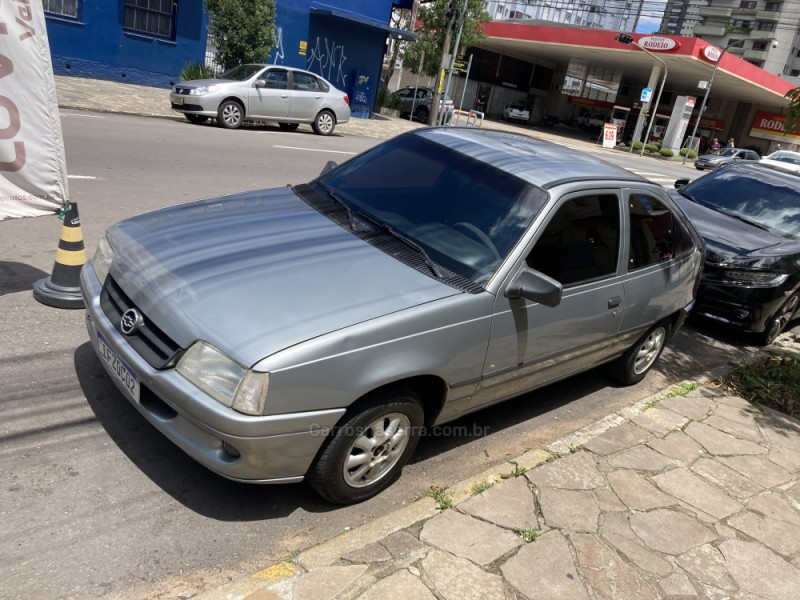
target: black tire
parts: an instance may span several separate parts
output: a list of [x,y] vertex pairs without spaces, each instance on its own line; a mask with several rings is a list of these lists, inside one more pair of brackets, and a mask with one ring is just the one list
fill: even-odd
[[695,167],[696,169],[700,171],[704,170],[703,167]]
[[764,332],[758,335],[758,343],[761,345],[771,345],[775,340],[786,328],[789,323],[797,312],[800,305],[800,295],[793,293],[767,322]]
[[429,110],[424,106],[418,108],[415,112],[415,120],[423,123],[427,123],[429,118]]
[[278,124],[280,129],[286,131],[294,131],[298,129],[299,125],[298,123],[280,123]]
[[218,126],[228,129],[239,129],[244,121],[244,107],[238,102],[234,100],[229,100],[222,103],[218,109],[218,115],[216,121]]
[[208,119],[208,117],[204,115],[201,115],[189,113],[184,113],[185,117],[190,123],[197,124],[201,124],[205,123]]
[[[376,495],[396,480],[416,448],[424,420],[424,413],[418,397],[413,391],[405,389],[393,389],[377,394],[369,404],[348,412],[331,432],[319,452],[306,477],[312,487],[321,496],[334,504],[349,504],[363,501]],[[394,433],[384,437],[388,429]]]
[[613,376],[624,385],[632,385],[638,383],[645,377],[657,360],[664,348],[668,339],[671,326],[669,322],[665,320],[656,324],[625,353],[613,363]]
[[312,128],[317,135],[328,136],[333,133],[336,123],[336,117],[330,110],[322,110],[315,118],[312,124]]

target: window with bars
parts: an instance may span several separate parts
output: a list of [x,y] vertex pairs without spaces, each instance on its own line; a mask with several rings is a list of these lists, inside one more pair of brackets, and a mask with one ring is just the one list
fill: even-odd
[[177,6],[177,0],[124,0],[124,29],[127,31],[145,34],[165,38],[174,39],[175,17]]
[[45,12],[49,14],[76,19],[78,18],[79,0],[43,0],[43,7]]

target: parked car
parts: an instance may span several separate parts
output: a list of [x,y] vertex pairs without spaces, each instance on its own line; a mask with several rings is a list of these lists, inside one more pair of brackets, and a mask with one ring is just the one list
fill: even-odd
[[414,130],[380,144],[305,184],[190,202],[137,216],[110,227],[80,275],[91,342],[112,380],[141,414],[189,455],[213,471],[234,480],[257,483],[309,482],[322,496],[337,504],[368,499],[395,480],[416,447],[424,427],[442,423],[604,363],[620,382],[633,385],[646,375],[691,308],[702,264],[702,242],[684,215],[660,186],[587,154],[514,133],[472,128],[437,127]]
[[[407,118],[413,113],[413,119],[423,123],[428,122],[431,109],[433,104],[434,92],[433,88],[428,87],[408,86],[397,91],[392,94],[398,100],[398,109],[401,113],[401,117]],[[441,95],[439,105],[440,115],[444,110],[446,121],[449,121],[455,109],[453,100],[448,96]]]
[[798,313],[800,278],[800,177],[762,163],[732,165],[699,178],[689,184],[687,179],[677,180],[673,193],[704,239],[706,246],[705,268],[698,294],[695,313],[729,325],[741,331],[755,333],[762,344],[771,343]]
[[786,150],[780,150],[761,158],[761,162],[796,173],[800,173],[800,153]]
[[186,81],[175,85],[170,95],[171,106],[173,110],[183,113],[190,122],[200,124],[214,117],[218,126],[231,129],[239,128],[245,121],[266,121],[277,122],[282,130],[294,131],[301,124],[310,124],[316,134],[327,136],[331,134],[337,124],[346,123],[350,118],[349,97],[320,76],[313,73],[289,67],[259,64],[244,64],[231,69],[215,79]]
[[725,147],[707,154],[700,155],[695,158],[694,165],[697,170],[714,169],[737,162],[758,162],[760,158],[759,154],[751,150]]
[[530,111],[523,103],[510,103],[504,107],[502,115],[503,120],[508,121],[516,121],[524,123],[527,123],[530,118]]

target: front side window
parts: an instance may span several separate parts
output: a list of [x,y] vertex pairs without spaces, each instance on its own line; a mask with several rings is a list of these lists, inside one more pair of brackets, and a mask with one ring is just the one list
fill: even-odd
[[620,234],[620,215],[617,195],[593,195],[570,199],[561,206],[543,231],[527,259],[528,266],[549,276],[566,286],[616,274]]
[[288,72],[283,69],[271,69],[262,74],[260,78],[265,82],[265,87],[269,89],[288,89]]
[[177,8],[177,2],[173,0],[124,0],[124,30],[172,39],[174,35],[175,12]]
[[629,249],[629,271],[668,261],[693,247],[691,237],[680,221],[662,201],[648,194],[631,194],[628,204],[631,234]]
[[43,5],[44,11],[49,14],[76,19],[78,18],[78,8],[79,10],[78,0],[44,0]]

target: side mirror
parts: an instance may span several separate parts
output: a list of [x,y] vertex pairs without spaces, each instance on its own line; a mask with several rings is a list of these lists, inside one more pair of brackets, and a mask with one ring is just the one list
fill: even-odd
[[337,167],[339,165],[334,161],[328,161],[324,166],[320,174],[320,176],[321,176],[331,171]]
[[690,180],[687,178],[682,178],[675,181],[674,186],[675,189],[679,189],[690,183]]
[[560,304],[563,291],[563,286],[556,280],[538,271],[526,267],[522,267],[504,292],[505,297],[512,299],[521,297],[546,306],[554,307]]
[[259,79],[255,81],[254,86],[254,87],[259,88],[264,88],[267,86],[267,82],[265,80]]

